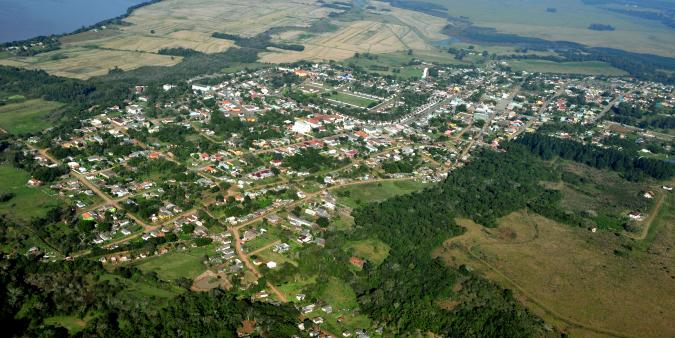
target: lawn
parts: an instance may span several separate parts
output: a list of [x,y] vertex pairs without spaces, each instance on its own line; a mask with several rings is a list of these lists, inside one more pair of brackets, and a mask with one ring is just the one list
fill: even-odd
[[344,247],[345,250],[355,256],[365,258],[369,262],[379,265],[385,260],[389,253],[390,247],[385,243],[376,239],[367,239],[365,240],[355,241],[347,243]]
[[335,191],[340,202],[350,207],[355,208],[365,203],[380,201],[386,200],[386,199],[420,190],[428,186],[427,184],[411,180],[403,180],[401,181],[390,181],[374,183],[354,185],[340,188]]
[[40,187],[29,187],[25,185],[30,178],[30,174],[23,170],[7,165],[0,165],[0,194],[13,193],[15,196],[8,201],[0,203],[0,214],[7,215],[12,219],[18,221],[27,222],[36,217],[43,217],[49,209],[62,203],[59,199],[50,195],[50,191],[46,188]]
[[545,60],[509,60],[508,63],[514,71],[523,71],[545,73],[565,73],[572,74],[595,75],[620,76],[627,75],[627,73],[604,62],[597,61],[575,62],[556,62]]
[[370,99],[362,97],[344,93],[338,93],[329,97],[330,99],[361,107],[365,108],[374,103],[377,103],[377,101]]
[[22,134],[38,132],[53,125],[46,118],[48,114],[62,106],[62,104],[54,101],[47,101],[40,99],[33,99],[17,103],[8,104],[0,107],[0,127],[13,134]]
[[206,268],[202,263],[202,258],[206,255],[213,253],[214,245],[207,245],[207,246],[190,249],[186,251],[175,251],[159,256],[153,256],[142,261],[135,266],[144,271],[155,271],[162,280],[175,280],[179,278],[185,278],[192,279],[202,273]]

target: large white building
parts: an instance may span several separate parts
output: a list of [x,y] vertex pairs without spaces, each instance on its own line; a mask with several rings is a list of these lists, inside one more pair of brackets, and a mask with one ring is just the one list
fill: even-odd
[[306,134],[311,133],[312,128],[310,124],[308,122],[301,120],[296,120],[292,128],[292,131],[298,133],[302,134]]

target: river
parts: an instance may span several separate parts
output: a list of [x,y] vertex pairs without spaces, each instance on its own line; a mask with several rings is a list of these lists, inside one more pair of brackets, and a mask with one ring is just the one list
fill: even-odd
[[88,26],[104,20],[124,14],[129,7],[148,0],[0,0],[0,42],[4,42],[27,39],[35,36],[44,35],[68,33],[84,26]]

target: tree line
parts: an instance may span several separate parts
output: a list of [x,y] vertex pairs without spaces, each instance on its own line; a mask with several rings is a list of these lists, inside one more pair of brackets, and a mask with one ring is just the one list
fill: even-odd
[[585,164],[598,169],[608,169],[620,172],[627,180],[638,180],[647,177],[662,180],[671,178],[675,173],[675,165],[664,161],[638,156],[619,149],[609,148],[602,148],[598,146],[586,144],[572,140],[567,140],[538,133],[526,133],[514,142],[525,146],[534,154],[539,156],[545,160],[549,160],[556,156],[566,159]]

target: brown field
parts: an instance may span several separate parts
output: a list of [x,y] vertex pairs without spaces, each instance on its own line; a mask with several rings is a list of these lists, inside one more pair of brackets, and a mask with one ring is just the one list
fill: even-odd
[[[243,3],[235,0],[167,0],[153,5],[140,8],[125,20],[129,25],[113,26],[63,37],[61,50],[27,58],[11,58],[0,60],[0,64],[43,69],[52,74],[83,79],[104,74],[116,66],[128,70],[147,65],[169,66],[180,62],[181,58],[155,54],[162,48],[184,47],[208,53],[223,52],[234,44],[230,41],[211,37],[212,32],[222,32],[247,36],[253,36],[273,27],[294,26],[303,28],[337,10],[320,7],[316,1],[304,0],[291,2],[279,0],[266,1],[256,0]],[[261,61],[275,63],[296,61],[301,59],[318,60],[342,60],[352,57],[356,52],[389,53],[411,49],[422,52],[438,52],[429,44],[432,40],[445,38],[440,32],[445,23],[443,19],[412,11],[393,8],[388,4],[374,1],[375,7],[390,9],[369,11],[360,21],[333,22],[339,25],[338,31],[319,34],[307,34],[301,30],[280,33],[275,39],[291,43],[301,43],[307,47],[303,52],[294,52],[271,49],[261,55]],[[56,58],[55,54],[67,58]]]
[[[81,48],[70,48],[42,54],[35,57],[16,59],[6,59],[0,60],[0,64],[27,68],[32,69],[38,68],[46,71],[50,74],[74,78],[85,79],[95,76],[107,74],[110,68],[118,67],[125,70],[134,69],[145,65],[166,66],[171,66],[181,61],[182,57],[174,57],[142,52]],[[55,60],[50,60],[49,57],[55,54],[65,55],[68,58]]]
[[219,287],[224,289],[228,289],[232,287],[225,273],[216,273],[210,270],[206,270],[206,271],[195,278],[191,287],[192,291],[198,291],[204,292]]
[[[230,41],[210,37],[213,32],[224,32],[252,36],[273,27],[292,25],[297,26],[307,26],[314,20],[324,17],[332,10],[320,7],[314,1],[304,0],[290,2],[279,0],[266,1],[258,0],[242,2],[231,0],[169,0],[139,9],[126,19],[130,25],[108,27],[95,31],[91,31],[61,38],[63,44],[61,50],[42,54],[34,57],[10,58],[0,60],[0,64],[29,68],[39,68],[56,75],[83,79],[104,74],[116,66],[125,70],[134,69],[145,65],[170,66],[180,62],[181,58],[155,54],[159,49],[175,47],[189,48],[208,53],[222,52],[234,44]],[[57,60],[51,59],[55,55],[67,56]]]
[[308,40],[302,41],[305,46],[305,50],[301,52],[284,51],[264,53],[261,58],[263,62],[291,62],[303,59],[312,60],[343,60],[351,57],[357,52],[386,53],[404,50],[408,49],[403,39],[409,34],[416,35],[407,27],[372,21],[354,21],[342,27],[337,31],[316,36]]
[[674,256],[671,249],[675,240],[673,233],[673,217],[671,209],[667,216],[660,219],[659,232],[647,252],[636,250],[625,256],[616,256],[614,250],[634,242],[628,239],[606,232],[592,233],[584,229],[573,228],[525,211],[516,212],[501,219],[498,228],[488,229],[467,220],[458,220],[468,231],[463,235],[449,240],[434,253],[451,265],[465,264],[470,268],[510,289],[533,311],[572,336],[616,336],[675,337],[675,286],[673,282]]

